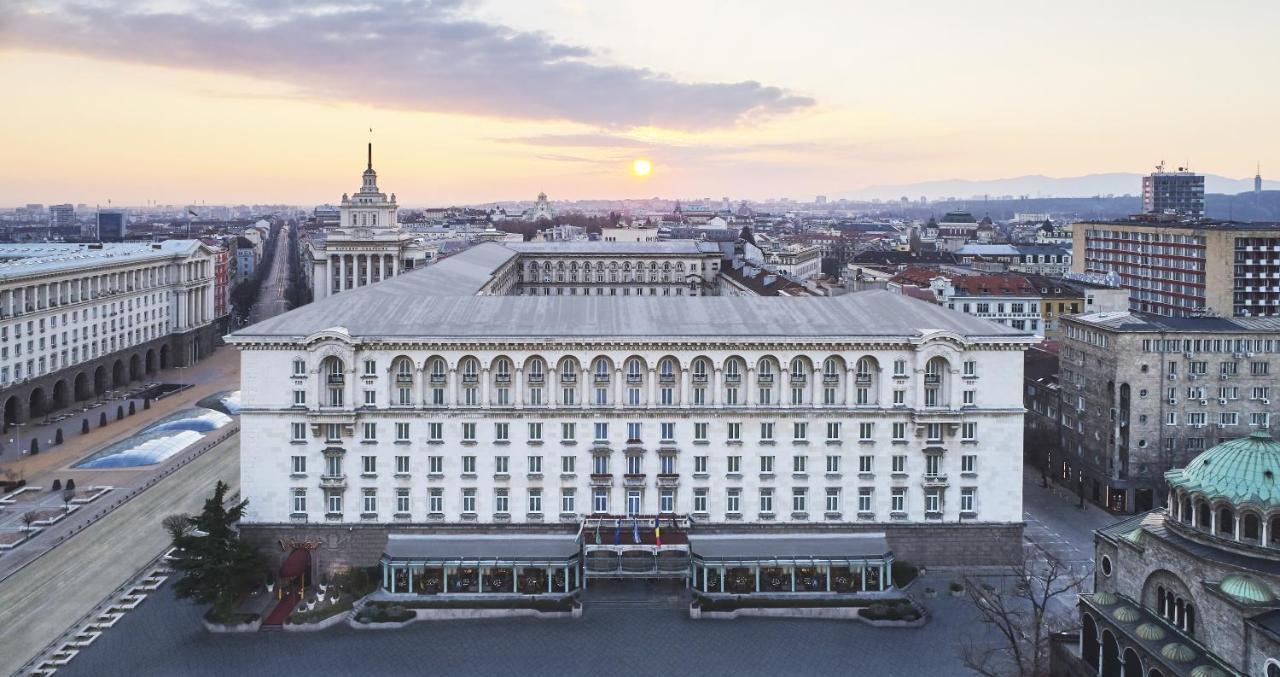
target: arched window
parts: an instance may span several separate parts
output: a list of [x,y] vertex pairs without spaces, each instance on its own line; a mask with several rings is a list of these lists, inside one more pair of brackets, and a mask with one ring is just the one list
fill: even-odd
[[693,380],[696,382],[705,382],[707,379],[709,369],[708,362],[705,358],[698,358],[693,362],[692,367]]
[[838,378],[841,366],[840,361],[833,357],[832,358],[828,358],[824,361],[823,370],[824,378]]
[[595,360],[593,368],[596,380],[607,380],[609,377],[609,366],[608,362],[605,358],[601,357]]
[[462,363],[463,383],[473,383],[478,380],[479,366],[478,360],[474,358],[465,358]]
[[774,374],[772,360],[766,359],[759,362],[758,373],[759,376],[766,376],[771,378]]
[[533,382],[540,382],[543,380],[545,367],[543,360],[540,358],[534,358],[529,363],[528,369],[530,381]]
[[510,380],[512,369],[512,362],[507,358],[503,357],[496,360],[495,363],[494,368],[496,376],[499,382],[505,382]]
[[1235,532],[1233,511],[1227,507],[1223,507],[1218,510],[1218,516],[1217,535],[1227,538],[1233,538]]
[[575,360],[571,359],[564,359],[561,364],[561,379],[565,382],[572,382],[576,379],[577,366]]
[[1163,586],[1157,586],[1157,613],[1161,616],[1167,616],[1166,612],[1167,602],[1165,590]]
[[806,378],[809,369],[806,360],[798,357],[792,360],[790,370],[791,375],[790,377],[792,381],[803,382]]
[[628,380],[638,380],[641,378],[643,369],[641,362],[638,358],[632,358],[627,361],[627,374]]
[[948,405],[948,399],[947,378],[949,370],[949,365],[945,358],[939,357],[933,357],[926,364],[924,379],[925,407],[943,407]]
[[666,379],[674,378],[675,363],[672,358],[663,358],[659,364],[659,374],[661,378]]
[[1184,613],[1185,614],[1183,626],[1184,631],[1189,634],[1194,635],[1195,627],[1195,613],[1193,605],[1189,602],[1185,604]]
[[1241,527],[1242,535],[1242,540],[1246,540],[1256,542],[1260,541],[1260,521],[1257,515],[1250,513],[1243,514]]
[[870,383],[872,375],[875,369],[875,363],[870,359],[865,357],[858,360],[856,364],[856,375],[858,383]]
[[402,358],[396,362],[396,373],[398,377],[408,376],[412,377],[413,364],[411,360],[407,358]]
[[740,379],[741,375],[740,367],[738,361],[735,359],[731,359],[726,362],[724,372],[727,380],[732,381],[736,381]]

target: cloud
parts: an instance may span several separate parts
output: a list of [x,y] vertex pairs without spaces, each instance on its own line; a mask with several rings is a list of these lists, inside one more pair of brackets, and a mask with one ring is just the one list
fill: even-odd
[[694,131],[728,127],[813,106],[813,99],[753,81],[731,82],[683,82],[646,69],[608,63],[592,49],[560,43],[544,33],[521,31],[469,17],[467,0],[344,0],[322,3],[299,0],[191,0],[176,8],[156,9],[128,0],[68,0],[58,3],[20,1],[0,10],[0,26],[7,25],[5,41],[11,46],[105,59],[237,74],[282,82],[309,97],[409,110],[482,115],[517,119],[574,121],[612,130],[649,127]]

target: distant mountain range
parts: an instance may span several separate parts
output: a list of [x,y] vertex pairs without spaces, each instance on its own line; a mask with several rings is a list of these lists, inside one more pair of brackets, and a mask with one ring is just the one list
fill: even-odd
[[[993,199],[1006,196],[1051,197],[1078,197],[1140,195],[1142,175],[1134,173],[1102,173],[1071,177],[1052,177],[1041,175],[1029,175],[993,180],[943,180],[891,185],[878,185],[832,194],[833,199],[867,200],[871,199],[896,200],[904,196],[916,201],[922,196],[935,200],[951,197],[963,200],[981,199],[985,195]],[[1253,177],[1238,179],[1209,174],[1206,178],[1206,193],[1236,194],[1253,190]],[[1280,190],[1280,181],[1263,180],[1263,190]]]

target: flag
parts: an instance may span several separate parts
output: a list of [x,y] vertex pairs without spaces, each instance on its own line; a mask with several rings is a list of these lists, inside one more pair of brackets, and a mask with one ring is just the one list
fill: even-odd
[[620,520],[616,520],[616,526],[615,533],[613,541],[613,545],[617,545],[620,543],[621,533],[621,524]]
[[641,542],[640,535],[638,527],[638,521],[633,520],[633,540],[635,544],[639,544]]
[[600,528],[600,524],[597,520],[597,522],[594,534],[594,541],[596,545],[602,544],[601,543]]
[[655,518],[654,532],[655,538],[655,542],[656,546],[661,547],[660,522],[658,518]]

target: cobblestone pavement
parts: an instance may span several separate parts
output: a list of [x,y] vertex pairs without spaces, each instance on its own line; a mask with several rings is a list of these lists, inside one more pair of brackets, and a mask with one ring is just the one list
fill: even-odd
[[[447,674],[452,675],[534,674],[589,675],[611,674],[782,675],[901,675],[915,677],[954,677],[969,674],[956,659],[955,647],[976,625],[966,602],[944,596],[925,602],[935,614],[930,624],[920,630],[874,628],[855,621],[777,619],[689,620],[684,592],[650,589],[646,583],[632,583],[618,590],[595,585],[586,593],[583,618],[547,620],[528,619],[420,622],[399,630],[356,630],[343,625],[317,632],[280,632],[216,635],[205,632],[199,621],[201,609],[174,599],[167,583],[59,672],[59,676],[165,675],[189,676],[322,674],[329,675]],[[945,590],[945,578],[929,583]]]

